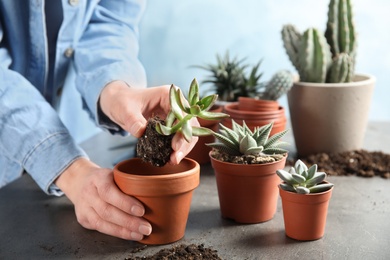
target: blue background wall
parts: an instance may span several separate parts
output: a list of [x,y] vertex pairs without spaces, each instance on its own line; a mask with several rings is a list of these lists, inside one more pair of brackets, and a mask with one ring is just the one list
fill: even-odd
[[[295,72],[283,48],[280,32],[283,25],[289,23],[294,24],[301,32],[310,27],[316,27],[324,31],[327,19],[328,0],[225,0],[149,0],[140,28],[140,56],[148,75],[148,85],[151,86],[174,83],[186,90],[194,76],[200,81],[206,77],[207,72],[189,66],[215,62],[216,53],[223,54],[228,49],[232,56],[246,57],[248,63],[254,64],[259,60],[263,58],[261,69],[264,73],[263,80],[269,79],[273,73],[281,69],[286,69]],[[390,45],[390,1],[386,0],[353,0],[356,27],[358,34],[358,49],[356,71],[375,75],[377,79],[370,114],[370,120],[390,120],[390,53],[388,49]],[[279,100],[281,104],[287,108],[286,96]]]

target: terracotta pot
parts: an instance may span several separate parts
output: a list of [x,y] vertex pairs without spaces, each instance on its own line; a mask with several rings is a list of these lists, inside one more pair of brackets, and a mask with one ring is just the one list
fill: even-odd
[[280,161],[272,163],[252,165],[235,164],[220,161],[213,158],[210,153],[212,168],[213,166],[216,178],[220,207],[222,217],[232,219],[237,222],[242,223],[258,223],[267,221],[273,218],[277,208],[278,188],[280,180],[276,173],[276,169],[284,169],[286,158]]
[[355,75],[354,82],[348,83],[315,83],[295,82],[293,86],[288,93],[288,100],[291,120],[294,137],[298,155],[303,156],[322,152],[333,153],[357,149],[361,148],[367,124],[368,116],[375,80],[372,75]]
[[245,111],[239,110],[237,101],[234,103],[226,104],[224,107],[224,112],[230,115],[230,118],[226,118],[222,120],[222,124],[230,128],[232,124],[231,121],[232,119],[238,123],[242,125],[242,121],[244,120],[249,128],[253,131],[255,127],[260,127],[274,121],[274,125],[271,131],[271,135],[281,131],[285,130],[287,120],[285,115],[285,111],[283,107],[279,106],[277,110],[271,111],[272,110],[266,111]]
[[199,176],[200,168],[197,162],[188,158],[183,159],[180,164],[175,166],[167,164],[163,167],[155,167],[149,164],[145,163],[138,157],[118,163],[114,168],[114,180],[121,191],[138,199],[145,207],[145,213],[144,218],[152,224],[152,233],[144,238],[141,243],[154,245],[171,243],[181,239],[184,235],[190,207],[193,191],[199,184]]
[[[195,160],[200,164],[202,164],[210,162],[209,152],[212,151],[210,147],[206,146],[207,143],[212,143],[215,141],[215,137],[212,135],[208,135],[210,136],[203,136],[199,137],[198,141],[187,157]],[[216,132],[218,131],[220,120],[206,120],[199,118],[198,119],[198,120],[201,126],[208,128]],[[222,112],[223,110],[223,106],[221,105],[214,105],[210,111],[213,112]]]
[[238,100],[238,109],[244,111],[273,111],[278,110],[280,105],[277,101],[271,100],[265,100],[247,97],[239,97]]
[[287,236],[294,239],[303,241],[320,239],[324,234],[326,224],[326,220],[329,201],[333,190],[333,186],[330,190],[321,193],[305,194],[299,194],[283,190],[279,185],[281,199],[284,219],[285,231]]

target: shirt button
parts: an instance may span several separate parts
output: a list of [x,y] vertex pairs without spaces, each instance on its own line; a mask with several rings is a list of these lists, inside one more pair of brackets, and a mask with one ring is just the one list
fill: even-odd
[[69,0],[69,4],[73,6],[74,6],[78,5],[79,1],[80,0]]
[[72,57],[74,50],[74,49],[69,47],[69,48],[66,49],[64,53],[64,56],[68,58]]

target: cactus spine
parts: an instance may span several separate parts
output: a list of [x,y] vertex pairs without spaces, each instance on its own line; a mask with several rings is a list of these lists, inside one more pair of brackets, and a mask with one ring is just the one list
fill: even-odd
[[259,96],[263,99],[270,100],[276,100],[289,91],[293,84],[293,78],[290,72],[286,70],[281,70],[274,74],[269,82],[265,85],[265,89],[263,93]]
[[309,28],[302,34],[292,25],[285,25],[282,30],[282,37],[287,54],[300,75],[300,80],[306,82],[330,83],[343,82],[351,82],[354,71],[356,52],[356,34],[353,19],[352,7],[350,0],[330,0],[328,15],[327,28],[324,35],[314,28]]

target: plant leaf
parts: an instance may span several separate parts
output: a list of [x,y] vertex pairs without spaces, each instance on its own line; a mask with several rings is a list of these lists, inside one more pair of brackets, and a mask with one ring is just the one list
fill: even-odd
[[309,188],[310,192],[313,193],[317,193],[326,191],[330,189],[334,186],[334,184],[328,183],[323,183],[325,184],[320,184]]
[[197,80],[194,78],[191,83],[189,90],[188,100],[190,104],[190,106],[192,106],[196,105],[199,100],[199,88]]
[[229,115],[224,113],[214,112],[204,111],[200,111],[198,115],[196,115],[200,118],[207,120],[220,120],[224,118],[229,117]]
[[202,105],[203,105],[202,111],[208,111],[214,104],[217,99],[218,96],[216,95],[208,95],[210,96],[203,97],[200,101],[199,103]]
[[301,175],[296,173],[292,173],[291,175],[294,180],[299,183],[304,183],[306,182],[306,178],[305,177]]
[[307,186],[311,187],[316,185],[316,184],[320,183],[324,181],[326,177],[326,173],[324,172],[316,172],[313,177],[306,182]]
[[283,190],[293,192],[297,193],[296,192],[296,191],[294,187],[285,183],[281,183],[280,186]]
[[311,179],[315,176],[314,175],[317,171],[317,164],[315,164],[311,166],[307,171],[308,175],[307,179]]
[[302,194],[309,194],[310,192],[310,190],[308,188],[300,186],[296,186],[298,187],[295,187],[297,193]]
[[186,121],[182,126],[181,130],[185,139],[188,143],[190,143],[192,139],[192,128],[189,121]]
[[240,155],[240,152],[227,146],[222,143],[208,143],[210,144],[205,144],[208,146],[218,150],[225,153],[232,155]]
[[174,85],[172,84],[170,88],[169,94],[169,98],[170,102],[171,110],[177,119],[178,118],[180,120],[183,118],[182,114],[182,110],[184,110],[184,108],[181,108],[178,102],[177,103],[176,95],[176,91]]
[[164,135],[170,135],[174,133],[174,130],[173,132],[172,128],[162,125],[164,124],[158,123],[156,125],[156,131],[161,134]]
[[203,127],[198,127],[192,126],[192,135],[195,136],[206,136],[214,134],[214,132],[210,129]]
[[269,138],[264,146],[266,148],[274,147],[281,137],[283,137],[288,131],[289,130],[285,130],[281,132],[275,134]]
[[257,145],[256,141],[251,135],[247,134],[246,134],[242,140],[240,142],[239,149],[242,154],[246,154],[246,151],[250,148],[257,147]]

